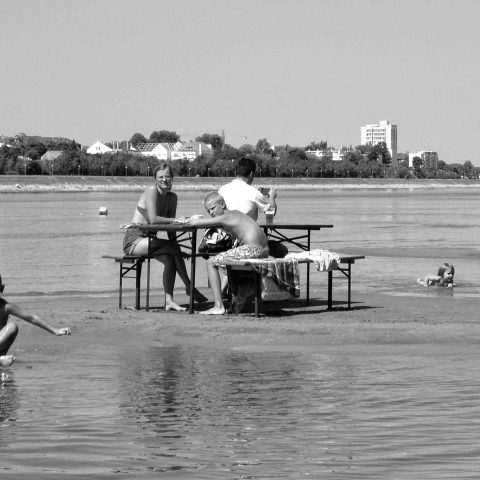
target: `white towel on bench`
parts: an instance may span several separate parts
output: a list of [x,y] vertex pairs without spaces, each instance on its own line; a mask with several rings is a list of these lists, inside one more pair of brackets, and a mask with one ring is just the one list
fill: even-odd
[[333,269],[337,268],[340,261],[339,255],[335,253],[328,250],[320,249],[316,249],[309,251],[288,253],[285,257],[285,259],[307,259],[312,261],[315,265],[318,271],[329,271]]

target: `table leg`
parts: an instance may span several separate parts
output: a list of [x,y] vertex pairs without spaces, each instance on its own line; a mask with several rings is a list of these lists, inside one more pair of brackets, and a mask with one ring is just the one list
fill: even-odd
[[122,306],[122,298],[123,280],[123,263],[121,262],[119,263],[120,267],[119,284],[119,307],[121,310]]
[[146,311],[149,311],[149,304],[150,284],[150,246],[151,238],[149,234],[148,237],[147,258],[147,274],[146,295]]
[[[310,262],[308,262],[307,265],[307,283],[306,302],[306,306],[309,306],[309,297],[310,277]],[[308,230],[307,241],[307,251],[310,251],[311,239],[310,234],[310,230]]]
[[328,298],[327,309],[330,310],[332,309],[332,292],[333,274],[332,270],[329,270],[328,273]]
[[192,251],[191,260],[190,291],[189,314],[194,314],[194,292],[195,286],[196,264],[196,260],[197,254],[196,256],[197,231],[195,230],[191,232],[191,239]]
[[349,261],[348,266],[348,309],[352,308],[351,307],[351,264]]
[[261,275],[255,271],[254,275],[255,279],[255,286],[254,284],[255,292],[254,303],[255,313],[255,317],[259,317],[259,311],[261,295]]
[[135,302],[135,306],[136,310],[140,310],[140,306],[141,286],[141,278],[142,266],[143,260],[139,258],[136,262],[136,272],[135,277],[136,281]]

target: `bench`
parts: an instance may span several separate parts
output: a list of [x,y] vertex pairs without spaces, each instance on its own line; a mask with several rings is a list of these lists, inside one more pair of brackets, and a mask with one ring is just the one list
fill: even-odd
[[[365,258],[365,256],[359,255],[347,255],[339,254],[340,260],[337,267],[328,271],[327,309],[331,311],[333,303],[333,288],[334,272],[339,272],[348,280],[347,293],[347,301],[348,309],[351,309],[351,290],[352,266],[356,260],[360,260]],[[254,276],[254,300],[255,316],[258,317],[260,308],[261,298],[261,275],[256,272],[252,266],[252,261],[245,260],[239,261],[226,261],[225,265],[227,269],[227,273],[230,283],[232,276],[232,272],[241,271],[250,271]],[[310,288],[309,281],[307,278],[306,295],[306,305],[309,306],[309,290]],[[299,259],[298,264],[309,264],[314,262],[311,259]]]
[[141,279],[142,267],[144,261],[148,259],[148,256],[131,255],[103,255],[102,258],[113,259],[115,263],[119,263],[120,268],[119,275],[119,308],[122,308],[123,280],[125,278],[135,278],[135,309],[139,311],[140,307]]
[[[123,278],[135,278],[135,309],[140,311],[141,283],[142,267],[144,262],[148,260],[147,267],[146,304],[146,310],[148,311],[150,307],[149,303],[150,285],[150,260],[154,256],[142,255],[103,255],[102,258],[111,259],[115,261],[115,263],[119,263],[119,308],[122,308],[123,284]],[[182,252],[182,256],[187,259],[192,257],[189,253]]]

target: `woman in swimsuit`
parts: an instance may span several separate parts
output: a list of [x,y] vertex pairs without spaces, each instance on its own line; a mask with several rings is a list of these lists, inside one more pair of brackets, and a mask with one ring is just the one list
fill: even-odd
[[[171,192],[173,177],[173,173],[170,166],[166,163],[162,163],[154,169],[153,175],[155,179],[155,185],[148,187],[142,195],[137,205],[132,221],[132,226],[128,228],[124,238],[123,246],[125,254],[148,255],[149,241],[146,233],[141,231],[136,225],[161,224],[170,224],[174,222],[178,200],[177,194]],[[190,292],[190,281],[180,248],[176,241],[175,232],[167,232],[169,240],[154,238],[150,239],[150,254],[164,264],[163,279],[163,285],[165,293],[165,309],[181,311],[186,309],[174,303],[173,293],[175,278],[177,272],[185,285],[187,294]],[[194,301],[201,302],[208,300],[195,288],[194,295]]]

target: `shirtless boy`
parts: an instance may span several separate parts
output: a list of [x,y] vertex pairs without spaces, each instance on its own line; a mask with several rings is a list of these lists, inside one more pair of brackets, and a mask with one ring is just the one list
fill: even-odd
[[11,315],[22,319],[34,325],[38,326],[55,335],[71,335],[70,328],[65,327],[61,328],[55,328],[39,316],[35,314],[28,313],[23,309],[17,305],[10,303],[1,296],[5,288],[0,275],[0,368],[4,367],[8,367],[13,364],[15,357],[7,354],[11,346],[15,340],[18,333],[18,327],[16,323],[10,316]]
[[207,274],[214,297],[214,306],[210,309],[199,313],[210,315],[221,315],[226,312],[222,301],[221,282],[219,268],[225,260],[239,260],[247,258],[267,258],[269,253],[267,238],[262,230],[254,220],[247,215],[236,210],[228,210],[222,196],[217,192],[211,192],[204,198],[204,205],[211,218],[191,220],[191,224],[197,227],[204,228],[219,226],[228,231],[235,240],[235,247],[207,260]]

